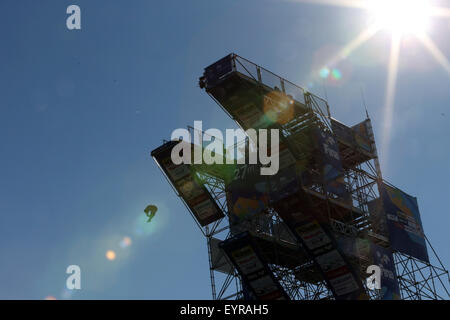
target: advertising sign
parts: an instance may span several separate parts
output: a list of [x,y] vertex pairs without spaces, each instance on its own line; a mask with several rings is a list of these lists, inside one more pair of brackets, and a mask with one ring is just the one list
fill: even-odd
[[383,204],[383,208],[386,215],[386,219],[390,242],[393,249],[404,253],[426,262],[429,262],[425,238],[418,206],[417,199],[405,193],[399,189],[383,184],[381,192],[381,197]]
[[390,250],[372,243],[371,244],[372,260],[374,265],[378,265],[381,270],[381,299],[386,300],[400,300],[400,292],[399,285],[397,279],[396,273],[395,266],[392,253]]
[[400,299],[400,292],[392,252],[388,249],[380,246],[367,239],[359,238],[353,238],[342,236],[337,239],[340,247],[346,255],[367,261],[368,264],[372,265],[376,265],[380,267],[381,273],[380,283],[381,287],[380,298],[384,300],[393,300]]
[[340,157],[338,145],[332,134],[328,132],[319,129],[315,129],[315,137],[319,153],[317,161],[322,164],[323,168],[324,179],[327,181],[333,180],[342,174],[342,165]]
[[342,142],[348,146],[351,146],[355,144],[354,137],[354,131],[350,128],[345,125],[334,119],[331,119],[331,121],[332,129],[338,140]]
[[244,283],[243,287],[254,294],[247,294],[248,297],[254,296],[259,300],[285,300],[289,298],[276,279],[273,273],[268,266],[268,265],[259,253],[259,249],[253,242],[250,233],[244,232],[222,242],[219,245],[226,253],[241,276]]
[[261,212],[267,208],[269,199],[268,184],[266,176],[260,175],[260,165],[239,165],[233,180],[226,187],[226,189],[231,206],[231,213],[241,219],[253,216]]
[[343,200],[348,201],[349,199],[349,194],[346,188],[343,176],[343,169],[340,156],[338,144],[337,144],[336,140],[331,133],[317,129],[315,134],[319,152],[317,162],[321,164],[322,168],[323,179],[325,184],[325,188],[327,192],[332,193]]
[[302,243],[307,252],[311,256],[323,275],[325,280],[329,285],[332,292],[336,299],[357,299],[364,296],[364,291],[360,280],[345,256],[338,246],[336,240],[329,231],[315,220],[311,219],[298,224],[294,229],[295,234]]
[[152,151],[152,155],[165,173],[179,194],[181,196],[192,212],[201,226],[205,226],[225,216],[223,213],[214,201],[205,187],[195,179],[195,173],[191,170],[191,166],[186,164],[181,164],[177,165],[172,162],[171,156],[171,151],[178,141],[169,141],[162,146]]
[[362,122],[352,127],[355,133],[354,139],[358,147],[366,151],[371,153],[373,151],[372,149],[372,145],[370,141],[367,125],[367,121],[371,121],[367,119]]

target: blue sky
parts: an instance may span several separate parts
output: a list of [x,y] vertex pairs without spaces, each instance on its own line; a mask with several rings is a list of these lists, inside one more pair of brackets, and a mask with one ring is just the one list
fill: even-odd
[[[78,264],[82,271],[82,289],[71,298],[206,299],[211,298],[206,243],[194,222],[149,155],[174,129],[193,124],[193,120],[202,120],[204,128],[234,128],[234,124],[196,84],[206,66],[231,52],[235,52],[322,96],[324,92],[315,67],[367,27],[367,13],[360,10],[282,1],[183,1],[111,0],[107,1],[1,0],[0,5],[0,88],[0,298],[41,299],[47,296],[69,297],[64,291],[67,265]],[[382,163],[383,176],[407,193],[417,196],[425,231],[446,266],[450,263],[448,197],[450,174],[450,108],[450,76],[415,38],[405,38],[402,45],[388,156]],[[340,81],[327,81],[326,86],[332,116],[351,126],[365,118],[359,88],[364,87],[366,101],[378,141],[382,136],[387,73],[391,35],[383,30],[337,65],[342,74]],[[429,34],[446,57],[450,57],[450,19],[433,19]],[[79,4],[82,14],[82,30],[70,31],[66,28],[66,8],[71,4]],[[143,209],[150,203],[158,205],[159,209],[152,225],[142,228]],[[132,238],[132,244],[124,249],[118,245],[124,236]],[[106,250],[114,250],[118,256],[112,262],[105,258]]]

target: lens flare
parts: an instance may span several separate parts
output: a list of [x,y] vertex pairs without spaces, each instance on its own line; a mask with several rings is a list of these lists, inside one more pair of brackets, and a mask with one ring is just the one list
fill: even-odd
[[443,53],[436,45],[433,41],[428,35],[424,34],[423,34],[418,38],[422,42],[424,46],[435,59],[444,69],[450,76],[450,63],[449,61]]
[[74,292],[74,290],[70,290],[66,288],[65,287],[62,291],[61,295],[62,299],[68,300],[66,299],[71,299]]
[[326,61],[325,65],[331,66],[336,65],[341,61],[345,59],[350,56],[353,52],[370,39],[379,31],[379,27],[375,24],[371,24],[368,28],[365,29],[361,32],[353,39],[342,48],[333,56]]
[[284,124],[288,122],[293,119],[294,113],[294,109],[292,97],[288,96],[281,92],[273,91],[265,95],[264,100],[264,104],[263,108],[264,110],[264,114],[270,122],[275,123]]
[[134,230],[134,234],[139,237],[143,237],[148,236],[156,232],[158,225],[159,227],[160,219],[155,219],[150,222],[152,223],[147,223],[148,219],[145,214],[139,214],[136,218],[135,222],[134,223],[135,225]]
[[336,80],[340,80],[342,78],[342,74],[340,70],[336,69],[333,69],[331,73],[333,78]]
[[53,296],[48,296],[44,298],[46,299],[44,300],[58,300]]
[[386,88],[386,93],[384,107],[384,120],[383,125],[381,151],[383,155],[383,159],[385,163],[387,163],[389,150],[389,145],[391,137],[392,121],[393,114],[394,108],[395,94],[398,71],[399,58],[400,50],[400,36],[398,35],[392,37],[391,49],[389,62],[388,73]]
[[328,78],[329,74],[330,74],[330,70],[326,67],[323,67],[319,72],[320,77],[324,79]]
[[116,256],[116,253],[112,250],[108,250],[106,253],[106,258],[111,261],[115,260]]
[[126,236],[121,240],[120,245],[120,247],[123,248],[129,247],[132,243],[132,241],[130,237]]

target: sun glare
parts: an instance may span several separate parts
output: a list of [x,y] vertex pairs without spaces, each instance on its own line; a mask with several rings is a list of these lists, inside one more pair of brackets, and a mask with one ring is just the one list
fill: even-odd
[[381,29],[387,29],[398,34],[409,34],[418,35],[427,31],[429,20],[431,13],[431,6],[427,0],[369,0],[367,6],[368,8],[374,23]]

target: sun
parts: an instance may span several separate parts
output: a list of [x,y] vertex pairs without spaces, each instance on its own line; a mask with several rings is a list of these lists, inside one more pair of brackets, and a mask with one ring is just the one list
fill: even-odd
[[427,31],[432,8],[428,0],[369,0],[367,3],[367,8],[371,16],[371,19],[376,26],[380,29],[386,29],[399,35],[407,34],[418,35],[424,34]]
[[433,5],[431,0],[293,0],[299,2],[352,8],[367,11],[369,16],[368,27],[361,31],[356,37],[346,44],[333,56],[328,59],[317,71],[322,78],[327,78],[330,70],[326,67],[336,65],[365,43],[381,30],[388,30],[391,34],[391,46],[388,67],[384,109],[384,126],[381,149],[386,160],[389,148],[390,132],[392,125],[396,86],[402,41],[404,36],[410,36],[420,41],[427,50],[450,76],[450,62],[447,57],[439,48],[428,34],[429,21],[433,18],[450,19],[450,7],[444,7]]

